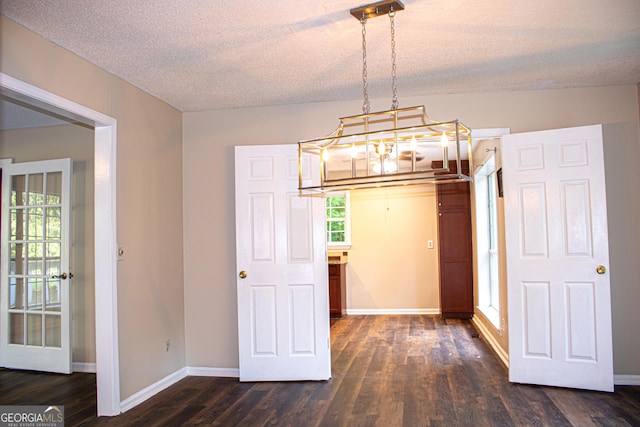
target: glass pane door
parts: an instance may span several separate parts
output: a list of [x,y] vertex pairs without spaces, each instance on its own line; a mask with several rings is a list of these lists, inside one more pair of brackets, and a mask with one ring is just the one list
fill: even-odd
[[9,245],[10,255],[8,297],[9,305],[9,344],[45,347],[61,347],[61,271],[60,267],[61,247],[62,172],[57,172],[11,175],[9,216],[10,220],[10,238]]

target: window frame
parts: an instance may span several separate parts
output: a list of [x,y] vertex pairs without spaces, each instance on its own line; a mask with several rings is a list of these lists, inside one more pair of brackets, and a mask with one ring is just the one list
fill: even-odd
[[498,195],[497,168],[495,156],[491,154],[485,161],[479,171],[475,173],[474,182],[476,217],[476,241],[478,288],[478,308],[497,330],[501,332],[501,320],[500,293],[503,285],[501,281],[500,272],[501,267]]
[[344,196],[345,200],[344,206],[345,208],[344,224],[345,242],[330,242],[328,238],[329,236],[329,222],[340,222],[340,220],[329,218],[327,216],[325,223],[325,233],[327,245],[327,248],[331,250],[345,250],[351,248],[351,224],[350,201],[350,191],[342,191],[338,192],[332,192],[325,195],[325,209],[328,209],[326,200],[332,197],[337,197]]

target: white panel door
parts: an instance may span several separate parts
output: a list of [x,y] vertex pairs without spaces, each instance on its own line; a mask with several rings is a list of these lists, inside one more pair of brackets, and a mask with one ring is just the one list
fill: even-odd
[[[298,190],[298,162],[297,145],[279,145],[275,146],[240,146],[235,148],[237,270],[238,321],[240,381],[325,380],[331,377],[329,337],[328,274],[326,256],[324,197],[300,196]],[[312,176],[310,159],[306,157],[302,159],[307,180],[319,174],[319,165],[315,165],[316,171]]]
[[0,293],[0,363],[3,367],[63,373],[71,373],[70,310],[70,293],[69,286],[71,275],[69,268],[70,239],[71,173],[72,166],[71,158],[45,161],[13,164],[2,167],[2,244]]
[[609,391],[613,391],[613,369],[608,239],[602,130],[600,125],[508,135],[502,137],[503,173],[506,226],[509,330],[509,380],[515,382]]

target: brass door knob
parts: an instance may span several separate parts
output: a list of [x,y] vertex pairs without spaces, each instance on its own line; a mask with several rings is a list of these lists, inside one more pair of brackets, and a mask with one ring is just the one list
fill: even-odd
[[242,279],[245,279],[247,276],[247,272],[243,270],[239,273],[239,277]]
[[52,275],[51,278],[54,279],[61,279],[65,280],[68,277],[66,272],[64,272],[59,275]]
[[606,267],[602,265],[598,265],[596,269],[596,272],[601,275],[606,273]]

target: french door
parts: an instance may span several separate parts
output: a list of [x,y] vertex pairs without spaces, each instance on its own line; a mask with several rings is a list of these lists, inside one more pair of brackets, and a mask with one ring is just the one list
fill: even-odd
[[70,306],[70,295],[69,286],[72,275],[69,269],[71,186],[72,159],[60,159],[44,161],[12,164],[2,167],[2,225],[0,279],[0,366],[10,368],[67,373],[71,373]]

